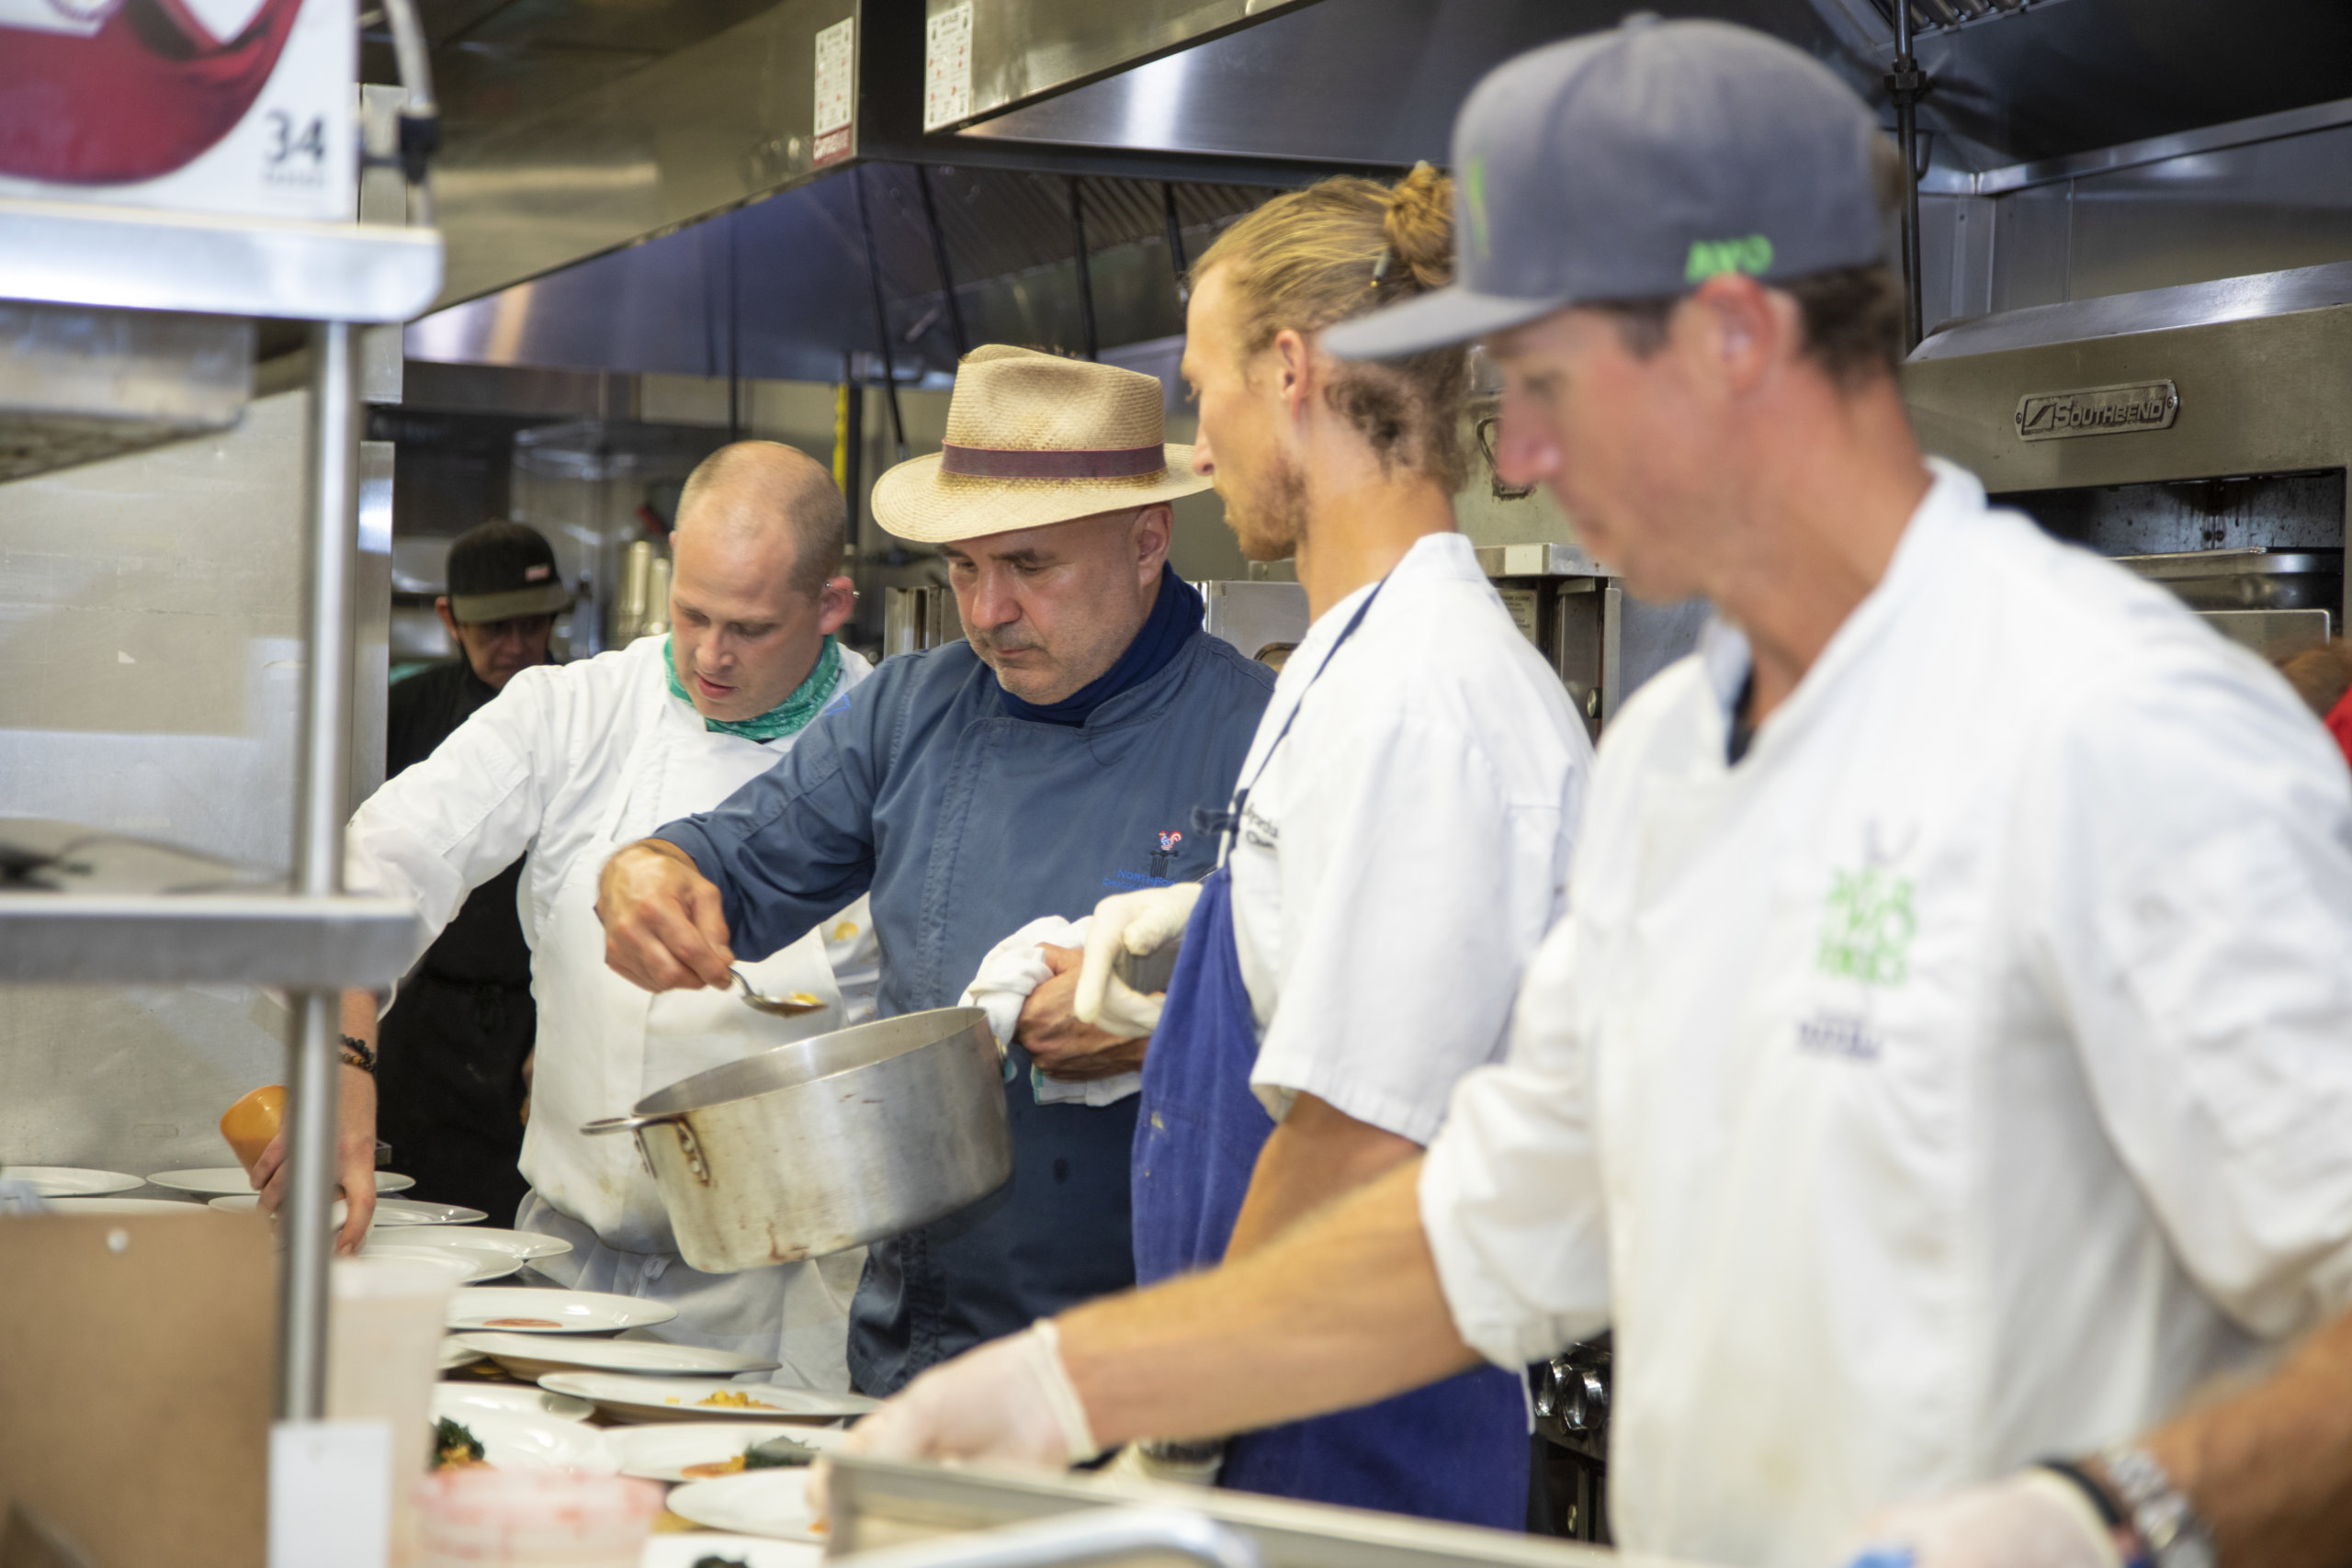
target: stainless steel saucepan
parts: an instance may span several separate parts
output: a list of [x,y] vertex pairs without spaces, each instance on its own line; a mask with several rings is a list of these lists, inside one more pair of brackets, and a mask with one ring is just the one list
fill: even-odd
[[811,1036],[684,1079],[639,1100],[630,1115],[587,1122],[583,1134],[635,1133],[687,1263],[705,1272],[731,1272],[831,1254],[904,1233],[967,1206],[1007,1182],[1012,1167],[1000,1055],[981,1010],[945,1008]]

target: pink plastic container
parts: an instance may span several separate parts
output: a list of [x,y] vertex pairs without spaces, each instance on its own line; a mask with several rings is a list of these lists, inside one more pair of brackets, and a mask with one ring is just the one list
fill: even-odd
[[663,1488],[648,1481],[561,1471],[505,1471],[478,1467],[436,1472],[416,1484],[420,1568],[635,1568],[663,1498]]

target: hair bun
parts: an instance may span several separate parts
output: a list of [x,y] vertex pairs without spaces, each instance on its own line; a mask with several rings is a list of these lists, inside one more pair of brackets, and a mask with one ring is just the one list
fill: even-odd
[[1422,161],[1385,193],[1384,235],[1396,260],[1387,276],[1390,282],[1402,282],[1408,276],[1416,291],[1437,288],[1453,280],[1453,265],[1452,180]]

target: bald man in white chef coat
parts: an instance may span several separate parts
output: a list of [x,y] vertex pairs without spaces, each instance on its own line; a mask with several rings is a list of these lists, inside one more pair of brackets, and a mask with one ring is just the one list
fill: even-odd
[[[572,1252],[534,1265],[566,1285],[664,1300],[680,1314],[662,1336],[779,1361],[778,1382],[845,1391],[846,1311],[864,1251],[731,1275],[702,1275],[680,1259],[666,1213],[629,1136],[583,1137],[582,1122],[624,1114],[646,1093],[763,1049],[871,1017],[879,961],[863,898],[789,948],[742,969],[763,992],[817,994],[826,1010],[792,1021],[756,1014],[729,991],[687,991],[651,997],[608,970],[594,901],[597,874],[615,849],[674,818],[714,807],[778,761],[816,716],[870,670],[834,637],[854,604],[843,560],[846,505],[823,467],[774,442],[743,442],[723,448],[694,470],[679,501],[669,633],[573,664],[524,671],[427,758],[390,782],[355,815],[348,836],[349,884],[408,896],[436,935],[472,889],[527,852],[521,900],[539,1020],[531,1114],[520,1164],[532,1187],[514,1224],[571,1242]],[[378,998],[347,995],[344,1027],[363,1054],[373,1045]],[[342,1136],[356,1147],[373,1145],[348,1096]],[[365,1235],[368,1194],[355,1196],[346,1245]]]

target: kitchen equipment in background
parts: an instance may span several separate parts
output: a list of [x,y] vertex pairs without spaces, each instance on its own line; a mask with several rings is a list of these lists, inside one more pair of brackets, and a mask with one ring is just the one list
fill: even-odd
[[1530,1529],[1559,1537],[1605,1545],[1611,1540],[1608,1523],[1606,1477],[1612,1353],[1611,1336],[1605,1333],[1595,1340],[1575,1344],[1531,1371],[1537,1457]]
[[642,538],[630,541],[621,552],[619,580],[611,611],[607,647],[621,648],[641,637],[668,631],[672,561],[665,547]]
[[588,1122],[587,1134],[634,1132],[687,1262],[705,1272],[729,1272],[822,1256],[904,1233],[962,1209],[1003,1185],[1012,1176],[1011,1148],[999,1050],[979,1009],[931,1010],[813,1036],[688,1077],[639,1101],[629,1115]]
[[1228,642],[1245,655],[1280,671],[1291,652],[1303,641],[1311,623],[1305,589],[1295,581],[1250,580],[1195,583],[1205,605],[1204,626],[1209,634]]
[[943,585],[922,585],[911,587],[885,587],[883,657],[932,649],[964,638],[960,615],[952,589]]
[[1694,648],[1710,612],[1702,600],[1657,606],[1632,596],[1577,546],[1554,543],[1481,545],[1476,557],[1521,631],[1558,674],[1595,739],[1639,686]]
[[2346,468],[2352,464],[2352,264],[2335,264],[2012,310],[1960,322],[1926,339],[1902,370],[1903,393],[1924,445],[1977,474],[1996,503],[2017,507],[2050,532],[2107,556],[2173,591],[2221,632],[2272,658],[2345,632]]
[[[675,497],[680,484],[700,460],[726,441],[725,430],[593,418],[523,430],[514,437],[510,513],[548,536],[566,581],[574,584],[578,602],[557,621],[556,637],[564,657],[577,659],[616,647],[668,625],[666,549],[648,536],[667,527],[651,500]],[[640,562],[642,574],[631,587],[632,560]]]

